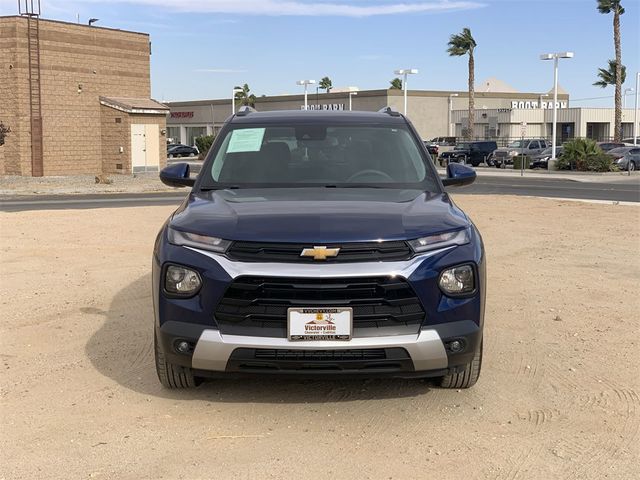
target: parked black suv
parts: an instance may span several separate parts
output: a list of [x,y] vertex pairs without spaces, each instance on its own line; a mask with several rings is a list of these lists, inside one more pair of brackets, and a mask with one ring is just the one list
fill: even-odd
[[497,149],[497,145],[495,141],[477,141],[473,142],[467,142],[456,145],[452,151],[444,152],[440,157],[440,162],[442,166],[452,162],[463,163],[468,163],[475,167],[489,159],[493,152],[493,151]]

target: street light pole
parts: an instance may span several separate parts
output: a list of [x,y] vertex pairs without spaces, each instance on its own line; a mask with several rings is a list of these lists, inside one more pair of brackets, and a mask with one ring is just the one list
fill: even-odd
[[454,93],[449,95],[448,116],[448,137],[452,137],[453,136],[452,129],[452,107],[453,97],[457,97],[460,95],[456,93]]
[[357,92],[350,91],[349,94],[349,111],[352,111],[352,96],[357,95]]
[[407,74],[417,74],[419,70],[415,69],[398,69],[393,72],[398,75],[403,75],[403,80],[402,87],[404,94],[404,115],[407,116]]
[[316,82],[315,80],[300,80],[295,83],[298,85],[303,85],[304,87],[304,110],[308,110],[308,85],[313,84],[317,83]]
[[556,140],[557,118],[557,112],[558,102],[557,98],[558,92],[558,62],[560,58],[573,58],[574,54],[573,52],[562,52],[558,53],[551,53],[540,55],[540,60],[554,60],[554,71],[553,104],[552,136],[552,155],[548,162],[548,167],[550,171],[555,163],[556,157],[556,146],[557,138]]
[[233,88],[232,95],[232,115],[236,114],[235,113],[235,97],[236,93],[242,92],[243,90],[237,86]]
[[640,72],[638,72],[636,77],[635,100],[634,124],[633,133],[633,144],[637,146],[638,128],[638,118],[639,102],[640,80]]

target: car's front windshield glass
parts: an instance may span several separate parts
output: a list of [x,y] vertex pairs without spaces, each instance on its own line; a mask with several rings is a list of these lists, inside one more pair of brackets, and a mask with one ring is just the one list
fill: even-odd
[[524,148],[526,145],[526,141],[522,140],[516,140],[518,141],[513,141],[508,144],[508,147],[511,148]]
[[470,146],[470,144],[466,143],[459,143],[461,144],[457,144],[454,148],[454,150],[468,150]]
[[424,164],[428,159],[407,128],[399,126],[340,125],[330,126],[309,124],[305,125],[270,125],[240,126],[227,130],[204,171],[201,189],[317,186],[332,187],[356,187],[419,188],[426,191],[440,191],[434,172]]

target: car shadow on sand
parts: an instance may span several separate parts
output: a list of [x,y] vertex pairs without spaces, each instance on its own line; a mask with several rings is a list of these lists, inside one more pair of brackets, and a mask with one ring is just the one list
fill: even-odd
[[153,311],[151,293],[151,274],[146,274],[120,290],[114,297],[107,311],[91,308],[81,308],[82,313],[104,315],[104,322],[86,343],[85,352],[98,372],[130,390],[146,395],[174,399],[224,402],[289,403],[317,403],[343,401],[370,400],[420,396],[430,391],[428,382],[415,379],[364,378],[360,379],[337,379],[292,378],[280,376],[229,378],[207,380],[195,390],[167,390],[160,386],[155,372],[153,348]]

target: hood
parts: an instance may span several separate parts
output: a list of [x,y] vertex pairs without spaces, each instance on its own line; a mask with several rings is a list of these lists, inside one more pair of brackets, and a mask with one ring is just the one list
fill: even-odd
[[244,189],[191,193],[170,221],[171,226],[180,230],[232,240],[295,243],[329,243],[411,239],[466,227],[471,224],[464,213],[454,204],[446,193],[430,193],[416,190],[376,189],[361,188],[347,189],[309,188]]

